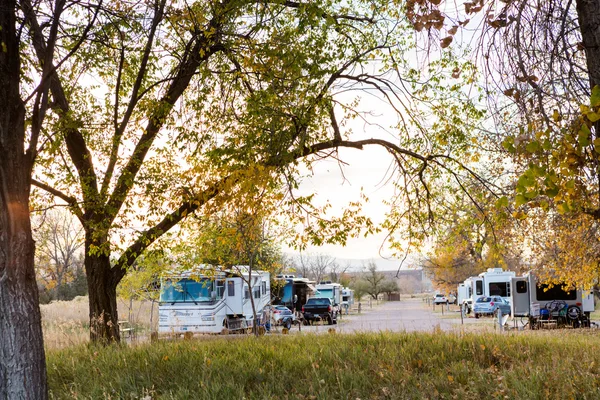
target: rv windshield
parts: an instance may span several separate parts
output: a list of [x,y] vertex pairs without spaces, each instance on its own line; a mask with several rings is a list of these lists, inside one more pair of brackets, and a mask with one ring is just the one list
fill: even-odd
[[161,285],[160,302],[206,302],[211,301],[211,293],[213,289],[213,281],[207,278],[203,278],[198,281],[189,279],[183,279],[176,281],[169,279],[164,280]]
[[328,298],[332,299],[333,297],[333,289],[318,289],[318,291],[317,295],[320,297]]

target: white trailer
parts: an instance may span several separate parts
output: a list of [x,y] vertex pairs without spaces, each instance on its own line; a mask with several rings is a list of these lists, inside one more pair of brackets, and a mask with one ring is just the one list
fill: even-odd
[[254,318],[250,296],[253,297],[257,317],[260,317],[264,307],[270,302],[270,273],[262,271],[252,271],[251,275],[245,267],[235,267],[230,270],[222,269],[216,271],[213,267],[203,266],[195,270],[166,276],[161,279],[161,288],[159,304],[159,333],[220,333],[224,330],[240,330],[249,328],[253,326]]
[[483,272],[476,276],[468,278],[463,283],[458,286],[459,302],[467,314],[471,311],[474,303],[481,297],[488,296],[499,296],[510,302],[511,300],[511,280],[516,274],[512,271],[505,271],[501,268],[490,268],[485,272]]
[[457,292],[457,304],[461,306],[465,313],[469,313],[472,307],[472,303],[471,299],[472,291],[471,278],[467,278],[464,282],[458,285]]
[[348,314],[349,309],[353,306],[354,302],[354,292],[352,289],[345,287],[347,288],[342,288],[342,294],[341,292],[342,300],[341,302],[342,310],[344,310],[345,314]]
[[527,317],[531,329],[539,328],[544,322],[551,322],[560,325],[571,325],[575,327],[590,325],[590,313],[594,311],[595,306],[593,293],[588,293],[581,289],[565,290],[562,284],[551,286],[539,283],[534,274],[528,273],[523,276],[512,278],[512,285],[514,289],[512,293],[511,312],[513,317]]

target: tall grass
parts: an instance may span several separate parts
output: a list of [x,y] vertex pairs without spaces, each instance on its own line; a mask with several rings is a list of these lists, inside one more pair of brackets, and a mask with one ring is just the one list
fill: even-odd
[[[42,323],[45,347],[49,349],[58,349],[87,343],[89,339],[89,305],[87,296],[81,296],[69,301],[54,301],[48,304],[40,305],[42,316]],[[138,336],[148,336],[152,329],[156,330],[158,318],[158,307],[156,303],[153,308],[151,301],[142,301],[136,300],[132,302],[118,298],[117,305],[120,320],[128,320],[135,329]]]
[[98,348],[82,346],[48,352],[48,370],[51,398],[62,399],[245,399],[594,399],[600,398],[600,366],[596,356],[600,353],[600,342],[594,333],[554,331],[549,333],[485,334],[407,333],[403,334],[309,335],[222,338],[212,337],[192,341],[164,342],[133,347],[116,347]]

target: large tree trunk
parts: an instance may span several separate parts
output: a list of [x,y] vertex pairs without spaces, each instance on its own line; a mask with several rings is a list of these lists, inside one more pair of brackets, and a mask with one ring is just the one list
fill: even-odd
[[34,265],[34,246],[29,216],[29,197],[33,155],[25,152],[25,109],[19,93],[20,72],[19,41],[15,29],[15,1],[1,0],[0,5],[0,41],[2,45],[0,52],[0,399],[47,399],[46,369],[38,294]]
[[120,341],[120,336],[118,322],[116,289],[118,284],[118,279],[115,278],[114,272],[111,268],[109,255],[90,253],[91,243],[86,237],[85,254],[85,266],[88,284],[89,302],[90,334],[90,340],[97,343],[108,344]]

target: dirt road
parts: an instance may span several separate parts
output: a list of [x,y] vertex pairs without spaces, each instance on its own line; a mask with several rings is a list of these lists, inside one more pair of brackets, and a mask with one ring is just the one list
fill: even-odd
[[[460,330],[461,326],[460,314],[456,311],[451,310],[441,314],[441,306],[436,306],[436,312],[419,298],[412,299],[404,299],[398,302],[386,302],[369,308],[368,302],[363,304],[361,313],[357,314],[356,310],[348,316],[344,315],[338,324],[333,326],[321,325],[317,326],[301,327],[304,332],[317,332],[326,331],[331,327],[335,328],[337,332],[342,333],[384,331],[404,332],[417,331],[431,332],[438,328],[445,331]],[[464,325],[481,324],[482,320],[476,320],[472,318],[464,318]],[[490,326],[494,322],[489,319]]]

